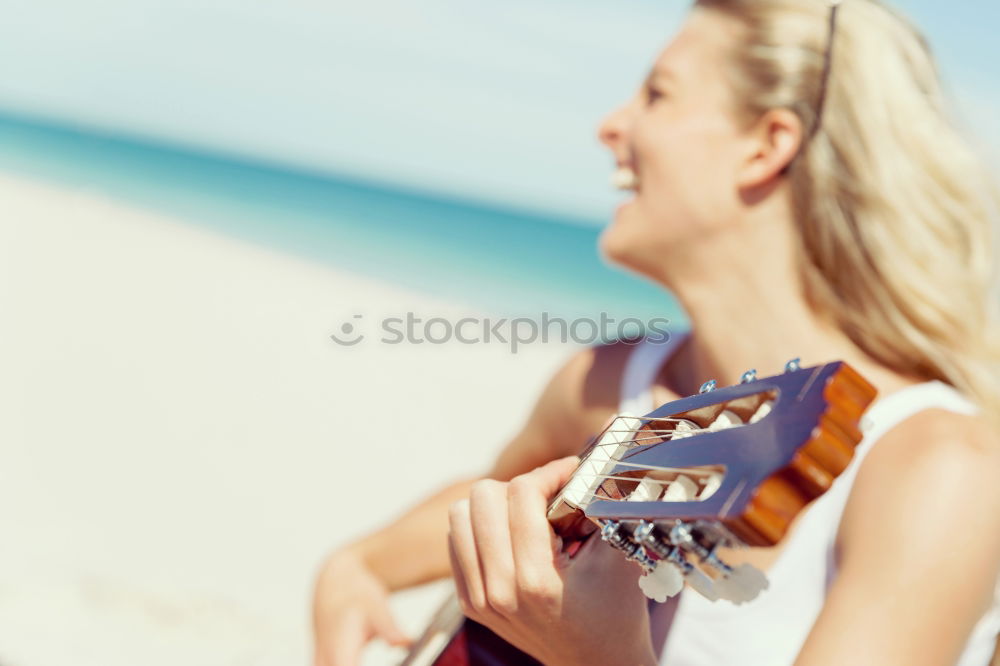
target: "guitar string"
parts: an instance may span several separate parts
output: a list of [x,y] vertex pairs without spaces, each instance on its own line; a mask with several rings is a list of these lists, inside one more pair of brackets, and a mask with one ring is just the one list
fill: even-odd
[[[689,422],[693,419],[678,416],[668,417],[652,417],[646,416],[642,417],[628,416],[619,416],[614,418],[611,424],[609,424],[609,428],[619,421],[625,421],[630,420],[643,421],[648,423],[655,422],[676,423]],[[717,405],[724,408],[720,411],[726,411],[725,407],[725,403],[721,403]]]
[[[598,496],[597,490],[588,490],[581,498],[580,504],[588,503],[594,500],[601,500],[619,502],[632,501],[627,498],[629,497],[617,498]],[[700,470],[687,469],[683,470],[675,470],[671,468],[657,468],[666,471],[675,471],[682,472],[686,475],[695,475],[700,474],[706,476],[718,475],[718,472],[708,472]],[[622,477],[614,475],[593,475],[594,479],[600,478],[630,481],[640,481],[645,479],[638,479],[630,477]],[[667,487],[675,481],[656,481],[662,485]],[[702,501],[695,498],[678,501],[685,502]],[[657,499],[647,501],[662,501]]]
[[[662,442],[671,441],[671,438],[662,436],[657,433],[652,433],[654,436],[646,437],[641,437],[626,439],[619,441],[606,442],[595,444],[594,448],[619,445],[618,446],[647,441],[660,441]],[[713,431],[706,429],[679,432],[686,437],[692,435],[702,434]],[[669,431],[662,434],[673,435],[676,431]]]
[[[659,429],[643,428],[624,429],[609,429],[602,432],[600,439],[603,439],[605,435],[609,434],[634,433],[664,433],[669,434],[677,431],[677,428],[665,429]],[[702,426],[691,430],[685,430],[680,432],[694,434],[711,431],[709,427]],[[684,420],[677,423],[692,423],[691,421]],[[749,423],[741,421],[739,425],[746,425]]]
[[[634,468],[638,470],[644,469],[650,471],[675,473],[679,475],[690,476],[696,476],[706,478],[720,474],[717,470],[709,470],[694,468],[661,467],[631,463],[618,462],[617,464]],[[598,479],[611,479],[623,481],[640,482],[648,477],[639,478],[622,476],[617,474],[605,474],[593,472],[580,472],[579,466],[573,475],[573,479],[581,478],[590,486]],[[677,480],[653,480],[659,483],[669,485]],[[588,491],[588,494],[595,496],[593,491]]]
[[699,434],[713,431],[708,427],[694,428],[696,429],[679,431],[676,429],[657,429],[655,430],[649,429],[620,430],[608,431],[612,434],[633,434],[631,435],[648,433],[655,434],[672,434],[676,432],[680,432],[686,435],[691,434]]
[[[665,437],[654,436],[648,437],[625,439],[619,442],[615,441],[593,444],[593,448],[600,448],[612,446],[619,446],[646,441],[657,441],[664,442],[672,440]],[[680,431],[685,437],[712,432],[718,432],[705,428],[696,430]],[[662,431],[664,434],[671,435],[678,431],[671,430],[669,431]],[[652,433],[655,435],[659,433]]]
[[[618,421],[626,419],[644,420],[649,422],[656,421],[661,421],[681,423],[686,422],[690,423],[688,419],[672,418],[626,417],[617,417],[612,422],[599,436],[602,440],[609,434],[634,434],[640,431],[645,433],[673,435],[677,429],[660,429],[652,430],[639,428],[621,429],[612,428]],[[664,442],[672,440],[655,436],[651,437],[626,439],[622,441],[598,442],[592,445],[592,449],[614,446],[619,447],[631,444],[638,445],[640,441],[657,441]],[[712,432],[709,428],[704,428],[682,431],[686,437]],[[580,462],[573,473],[574,477],[588,459],[584,458]],[[648,467],[653,470],[661,468]],[[635,463],[628,466],[636,467]],[[739,427],[747,424],[741,423]]]
[[[672,471],[680,468],[670,468],[631,462],[619,461],[615,461],[616,465],[628,467],[638,470],[658,471],[663,470]],[[685,468],[679,470],[685,473],[693,469],[698,469],[696,468]],[[586,472],[586,474],[590,474],[590,472]],[[712,472],[704,472],[708,474]]]
[[[639,441],[656,440],[663,442],[670,441],[656,437],[651,438],[626,440],[622,442],[609,442],[601,444],[595,444],[593,448],[602,448],[613,446],[617,447],[626,446],[630,444],[638,445]],[[620,465],[624,465],[641,469],[658,470],[662,469],[668,472],[676,468],[664,468],[652,466],[643,466],[633,463],[625,463],[618,459],[615,463]],[[585,463],[597,461],[591,461],[589,457],[581,460],[575,469],[572,475],[574,478],[579,473]],[[691,431],[685,431],[685,434],[689,433],[693,435],[704,433],[710,431],[706,429]],[[608,461],[600,461],[604,463],[613,462],[609,459]]]
[[[602,479],[609,479],[632,482],[640,482],[646,480],[651,480],[662,485],[668,485],[677,481],[676,480],[658,479],[647,477],[631,477],[618,474],[586,473],[579,476],[582,478],[591,480]],[[675,473],[682,476],[698,476],[707,477],[719,474],[718,470],[709,470],[692,468],[656,467],[656,471]]]
[[[599,496],[594,492],[589,492],[581,498],[580,505],[586,505],[595,500],[618,502],[631,502],[626,498],[616,499],[608,497]],[[679,503],[693,503],[703,501],[703,500],[696,498],[685,500],[673,500]],[[663,500],[655,499],[657,500],[646,500],[650,502],[663,502]]]
[[[615,416],[606,429],[600,432],[595,439],[603,438],[607,433],[624,432],[634,432],[642,428],[642,426],[635,428],[617,429],[613,427],[619,422],[629,420],[647,422],[645,423],[659,422],[680,424],[685,422],[690,423],[690,419],[679,417],[662,417],[640,416]],[[723,407],[723,411],[728,403],[722,402],[717,405]],[[700,431],[696,430],[687,432],[695,433]],[[663,430],[656,430],[656,432],[663,432]]]
[[[692,423],[689,419],[677,418],[624,417],[620,416],[614,419],[611,424],[597,436],[593,438],[599,441],[592,446],[606,446],[614,444],[621,444],[618,442],[599,443],[607,434],[634,434],[638,432],[657,434],[671,434],[676,432],[676,428],[670,429],[651,429],[640,426],[636,428],[614,428],[613,426],[619,421],[628,419],[635,420],[640,420],[650,422],[662,422],[679,424],[684,423]],[[682,431],[687,435],[699,434],[710,431],[707,427],[702,427],[690,430]]]
[[601,438],[606,434],[610,432],[632,432],[643,427],[642,425],[633,428],[625,427],[625,429],[615,428],[619,422],[629,420],[646,422],[646,424],[656,422],[679,424],[686,422],[691,423],[690,419],[686,419],[678,417],[663,417],[659,418],[643,417],[619,416],[613,419],[604,430],[599,433],[594,439]]

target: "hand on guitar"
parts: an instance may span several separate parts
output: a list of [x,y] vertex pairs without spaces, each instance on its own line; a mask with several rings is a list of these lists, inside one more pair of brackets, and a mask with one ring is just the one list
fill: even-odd
[[353,552],[346,550],[335,553],[325,564],[317,581],[313,605],[313,614],[315,645],[315,666],[355,666],[359,664],[362,651],[369,640],[378,637],[393,645],[406,646],[411,642],[396,625],[388,603],[389,592],[384,585]]
[[469,498],[451,506],[449,544],[460,604],[468,617],[486,626],[512,644],[550,666],[562,664],[657,664],[651,645],[647,601],[636,584],[641,570],[593,535],[571,560],[561,552],[561,546],[546,517],[548,502],[570,476],[579,461],[574,457],[558,460],[507,482],[483,481],[474,484]]

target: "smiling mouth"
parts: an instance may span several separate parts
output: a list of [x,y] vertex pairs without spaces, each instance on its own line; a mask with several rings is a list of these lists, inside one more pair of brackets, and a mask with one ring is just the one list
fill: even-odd
[[639,179],[633,168],[627,165],[620,165],[612,175],[611,179],[611,183],[614,188],[618,190],[638,192],[639,184]]

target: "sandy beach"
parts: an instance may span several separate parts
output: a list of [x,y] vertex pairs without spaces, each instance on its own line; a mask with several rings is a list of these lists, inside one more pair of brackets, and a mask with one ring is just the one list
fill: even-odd
[[[289,665],[311,663],[308,605],[313,575],[324,552],[380,525],[443,482],[482,471],[522,421],[546,379],[574,349],[560,344],[524,346],[516,355],[503,345],[384,345],[370,336],[354,347],[337,346],[329,336],[359,313],[365,322],[408,311],[449,318],[470,314],[466,309],[393,285],[383,284],[218,234],[190,219],[173,219],[81,191],[70,191],[5,175],[0,178],[0,401],[0,665],[9,666]],[[438,584],[394,599],[403,626],[415,632],[445,590]],[[391,664],[398,653],[378,646],[367,653],[365,664]]]

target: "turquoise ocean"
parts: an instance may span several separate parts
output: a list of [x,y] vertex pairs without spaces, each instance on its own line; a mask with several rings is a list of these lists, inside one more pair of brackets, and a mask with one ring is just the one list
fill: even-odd
[[348,175],[323,174],[70,127],[21,116],[0,113],[0,171],[77,190],[85,190],[300,257],[469,306],[490,314],[538,318],[544,313],[564,317],[598,317],[602,312],[616,319],[666,317],[679,326],[684,317],[671,297],[641,279],[605,264],[596,248],[604,210],[589,219],[563,217],[353,179]]

